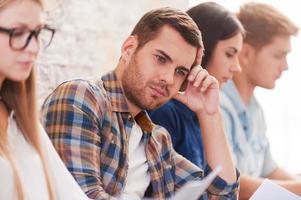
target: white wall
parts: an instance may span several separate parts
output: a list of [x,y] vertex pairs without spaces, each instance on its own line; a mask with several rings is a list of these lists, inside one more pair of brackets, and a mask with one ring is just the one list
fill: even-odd
[[[288,57],[289,70],[283,74],[280,80],[277,81],[275,90],[257,89],[255,92],[264,109],[268,127],[268,133],[267,133],[271,143],[272,152],[275,158],[280,165],[294,172],[301,173],[301,155],[300,157],[301,149],[301,91],[299,87],[301,84],[301,62],[300,58],[301,52],[301,33],[296,37],[292,39],[292,51]],[[281,11],[286,15],[300,27],[301,27],[301,13],[297,1],[291,0],[262,0],[257,2],[269,3]],[[239,5],[249,1],[243,0],[216,0],[215,2],[219,3],[232,11],[238,11]],[[190,7],[204,1],[196,0],[190,0]]]

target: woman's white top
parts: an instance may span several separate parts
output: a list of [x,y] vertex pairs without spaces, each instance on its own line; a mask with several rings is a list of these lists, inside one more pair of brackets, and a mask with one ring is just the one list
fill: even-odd
[[[25,139],[18,127],[13,117],[13,113],[12,112],[8,119],[8,139],[11,156],[16,166],[21,182],[26,200],[49,200],[46,180],[41,160],[39,155],[35,150]],[[56,152],[49,139],[45,131],[40,127],[42,149],[45,151],[47,165],[55,190],[56,196],[58,200],[81,200],[88,199],[67,169]],[[0,200],[16,200],[17,196],[12,168],[7,160],[0,156]]]

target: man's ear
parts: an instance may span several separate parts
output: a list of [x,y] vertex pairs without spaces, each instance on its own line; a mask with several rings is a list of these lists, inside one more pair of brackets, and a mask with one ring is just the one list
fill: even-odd
[[254,47],[247,43],[243,43],[243,45],[240,53],[239,54],[239,61],[241,66],[245,66],[248,65],[249,62],[253,60],[255,53],[256,55],[256,49]]
[[127,62],[128,61],[132,58],[131,57],[137,48],[138,44],[138,41],[136,36],[131,35],[131,36],[128,37],[124,42],[121,49],[121,59]]

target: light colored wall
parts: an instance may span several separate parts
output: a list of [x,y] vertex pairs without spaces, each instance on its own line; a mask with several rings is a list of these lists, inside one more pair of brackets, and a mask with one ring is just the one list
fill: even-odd
[[188,8],[188,0],[97,0],[61,0],[58,5],[57,9],[52,11],[48,21],[58,29],[52,44],[49,48],[42,52],[38,61],[37,69],[38,75],[38,96],[40,105],[46,96],[60,83],[66,80],[80,77],[99,76],[115,67],[120,55],[120,48],[124,39],[129,35],[134,26],[143,14],[153,8],[164,6],[170,6],[185,10]]

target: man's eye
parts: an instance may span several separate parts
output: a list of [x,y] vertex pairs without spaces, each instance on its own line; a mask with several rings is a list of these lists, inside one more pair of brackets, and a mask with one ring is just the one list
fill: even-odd
[[175,73],[180,76],[186,77],[186,76],[188,72],[186,70],[180,69],[176,69]]
[[157,55],[155,55],[158,62],[162,64],[163,64],[167,61],[166,60],[163,56]]

